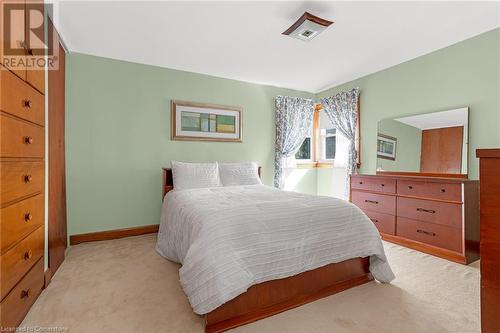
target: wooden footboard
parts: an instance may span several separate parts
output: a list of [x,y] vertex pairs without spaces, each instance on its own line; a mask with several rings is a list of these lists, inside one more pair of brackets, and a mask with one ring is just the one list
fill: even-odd
[[293,276],[286,278],[264,282],[253,286],[244,293],[214,310],[206,315],[206,333],[222,332],[287,310],[319,299],[368,282],[373,279],[369,271],[369,258],[355,258],[338,263],[331,264]]

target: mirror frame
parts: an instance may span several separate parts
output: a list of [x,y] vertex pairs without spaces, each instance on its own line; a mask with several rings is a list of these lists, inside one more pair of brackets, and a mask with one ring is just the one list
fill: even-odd
[[[430,177],[443,178],[468,179],[469,169],[469,151],[470,129],[470,110],[469,106],[463,106],[465,107],[460,107],[449,109],[450,110],[467,109],[467,126],[468,126],[466,139],[467,149],[466,164],[467,162],[467,173],[464,174],[460,173],[453,174],[445,173],[431,173],[415,172],[393,171],[376,171],[377,176],[378,175],[406,176],[415,177]],[[438,112],[445,111],[449,110],[443,110],[437,111],[424,113],[412,114],[417,115]],[[395,119],[393,118],[388,118],[384,119],[380,119],[377,123],[377,136],[378,134],[378,123],[383,120],[390,119]],[[412,116],[411,114],[407,116]]]

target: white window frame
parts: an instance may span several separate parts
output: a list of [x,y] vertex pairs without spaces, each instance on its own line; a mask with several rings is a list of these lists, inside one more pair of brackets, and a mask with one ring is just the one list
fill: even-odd
[[[330,163],[334,164],[335,158],[331,159],[326,158],[326,138],[329,137],[334,137],[336,138],[335,142],[337,143],[337,131],[335,128],[320,128],[319,131],[320,151],[320,155],[318,159],[319,164],[320,163]],[[325,132],[329,129],[335,129],[336,133],[334,134],[328,134]]]

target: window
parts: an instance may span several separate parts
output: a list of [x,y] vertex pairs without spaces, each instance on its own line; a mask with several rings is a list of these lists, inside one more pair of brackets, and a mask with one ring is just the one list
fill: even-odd
[[349,144],[348,139],[335,129],[325,112],[318,110],[314,113],[314,117],[310,135],[306,137],[301,146],[295,155],[295,160],[296,164],[301,164],[307,167],[326,167],[330,166],[341,167],[345,167],[346,163],[347,151]]
[[[305,138],[295,156],[295,162],[293,156],[290,161],[294,165],[298,164],[301,168],[329,167],[342,168],[347,166],[347,151],[349,148],[349,140],[333,127],[332,123],[325,112],[321,111],[321,106],[318,105],[314,114],[313,122],[311,128],[311,134]],[[357,131],[356,136],[356,149],[359,153],[359,135]],[[358,120],[359,118],[359,109],[358,111]]]
[[309,135],[309,137],[306,137],[301,146],[295,155],[295,159],[297,160],[304,161],[312,161],[312,139]]
[[324,128],[320,130],[321,159],[327,161],[334,161],[336,154],[337,137],[335,128]]

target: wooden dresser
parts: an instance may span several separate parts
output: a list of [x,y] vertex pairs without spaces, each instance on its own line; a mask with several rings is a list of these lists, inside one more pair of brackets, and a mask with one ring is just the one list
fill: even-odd
[[481,255],[481,324],[483,333],[488,333],[499,332],[500,328],[500,224],[500,149],[479,149],[476,153],[480,160],[480,205],[481,227],[480,233]]
[[[1,190],[0,251],[1,285],[0,289],[1,305],[0,323],[2,328],[18,326],[40,293],[44,285],[44,212],[45,124],[45,100],[44,96],[45,70],[27,70],[17,69],[10,71],[0,64],[0,174]],[[28,55],[30,51],[27,45],[26,54]]]
[[464,179],[458,179],[379,175],[353,175],[351,179],[351,187],[350,200],[365,212],[379,230],[383,239],[401,245],[463,264],[467,264],[479,258],[479,203],[478,182]]

